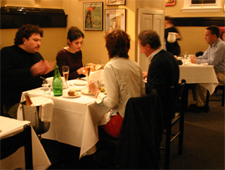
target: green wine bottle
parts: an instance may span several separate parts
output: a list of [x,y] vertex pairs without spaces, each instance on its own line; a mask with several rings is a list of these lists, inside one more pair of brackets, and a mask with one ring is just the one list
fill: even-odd
[[55,71],[52,85],[53,89],[53,92],[54,96],[62,96],[63,92],[63,85],[61,75],[57,64],[55,67]]

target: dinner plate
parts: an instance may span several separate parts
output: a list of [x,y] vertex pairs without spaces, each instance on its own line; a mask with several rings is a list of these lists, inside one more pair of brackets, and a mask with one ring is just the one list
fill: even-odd
[[87,95],[93,95],[86,87],[82,89],[81,88],[81,93]]
[[74,85],[79,86],[85,86],[87,82],[83,80],[74,80]]
[[76,87],[71,87],[69,88],[77,92],[82,91],[80,90],[85,87],[82,86],[78,87],[80,86]]
[[86,82],[87,78],[85,77],[81,77],[80,79],[84,81],[85,80]]
[[77,98],[82,96],[78,93],[78,95],[74,96],[69,96],[68,93],[66,93],[61,96],[64,98]]

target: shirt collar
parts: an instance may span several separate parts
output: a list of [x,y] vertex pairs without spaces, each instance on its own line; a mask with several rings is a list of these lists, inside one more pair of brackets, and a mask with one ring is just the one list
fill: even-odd
[[216,38],[218,39],[211,45],[211,47],[215,47],[220,38]]
[[160,48],[158,49],[149,55],[148,60],[151,61],[154,56],[159,53],[162,49],[163,48]]

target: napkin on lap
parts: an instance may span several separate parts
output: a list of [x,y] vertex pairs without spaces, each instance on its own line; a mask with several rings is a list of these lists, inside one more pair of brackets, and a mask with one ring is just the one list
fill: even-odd
[[51,122],[52,115],[53,111],[54,103],[52,99],[44,97],[32,97],[31,100],[33,101],[33,105],[36,106],[40,106],[39,109],[39,117],[42,122]]

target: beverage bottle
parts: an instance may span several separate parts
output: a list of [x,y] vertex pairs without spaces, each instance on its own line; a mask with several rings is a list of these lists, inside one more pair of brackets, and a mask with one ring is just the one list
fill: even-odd
[[31,106],[33,103],[28,93],[25,93],[24,95],[26,100],[25,104],[28,106]]
[[63,90],[63,85],[61,75],[57,64],[55,67],[55,71],[52,85],[53,91],[54,96],[62,96]]

